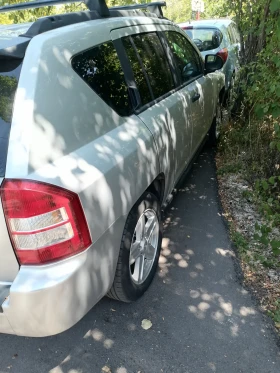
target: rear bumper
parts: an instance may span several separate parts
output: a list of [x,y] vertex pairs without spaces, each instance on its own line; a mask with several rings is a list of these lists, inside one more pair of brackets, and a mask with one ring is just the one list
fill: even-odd
[[109,290],[113,281],[119,250],[115,243],[120,241],[123,229],[124,219],[119,219],[107,232],[85,252],[61,262],[43,266],[22,266],[10,288],[9,296],[4,300],[0,314],[0,332],[33,337],[42,337],[57,334],[68,329],[78,322]]
[[4,313],[0,313],[0,330],[2,333],[11,334],[15,334],[9,323],[9,322],[5,314]]
[[0,315],[0,332],[28,336],[38,337],[51,335],[59,333],[69,328],[77,322],[89,309],[93,305],[98,301],[101,296],[101,292],[92,293],[89,303],[87,297],[90,292],[90,278],[87,270],[86,261],[88,256],[88,252],[86,252],[56,265],[37,267],[26,266],[21,268],[16,278],[11,287],[9,296],[2,305],[3,312]]

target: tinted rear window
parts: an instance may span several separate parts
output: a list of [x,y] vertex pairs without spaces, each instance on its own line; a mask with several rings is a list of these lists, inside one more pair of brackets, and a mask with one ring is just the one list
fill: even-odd
[[132,109],[129,97],[128,90],[121,64],[116,51],[112,42],[108,42],[83,52],[72,59],[72,66],[77,73],[108,105],[120,115],[123,116],[131,115]]
[[220,30],[211,28],[203,28],[199,29],[187,29],[185,30],[188,35],[194,42],[197,46],[198,48],[201,52],[210,50],[218,48],[222,42],[223,36]]
[[5,176],[5,172],[7,155],[8,143],[11,125],[13,107],[14,99],[18,83],[21,68],[20,61],[9,61],[0,59],[0,177]]

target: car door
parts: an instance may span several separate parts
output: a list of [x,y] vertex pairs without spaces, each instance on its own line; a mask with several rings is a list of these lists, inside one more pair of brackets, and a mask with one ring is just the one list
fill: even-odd
[[192,157],[200,145],[210,127],[213,117],[213,109],[214,105],[213,101],[211,76],[204,75],[202,58],[198,55],[200,54],[183,33],[179,32],[175,29],[170,29],[164,32],[165,37],[172,52],[177,72],[179,76],[180,84],[179,90],[181,95],[189,98],[189,105],[186,109],[191,117],[192,138],[191,147],[191,155]]
[[172,191],[174,184],[179,177],[189,161],[190,157],[191,141],[191,120],[189,111],[187,109],[190,105],[190,99],[189,95],[176,90],[177,86],[176,77],[173,73],[171,65],[156,28],[157,27],[152,25],[133,27],[120,30],[114,30],[111,34],[114,40],[120,38],[130,67],[132,71],[135,84],[138,104],[134,111],[153,134],[158,151],[161,172],[165,174],[165,197]]

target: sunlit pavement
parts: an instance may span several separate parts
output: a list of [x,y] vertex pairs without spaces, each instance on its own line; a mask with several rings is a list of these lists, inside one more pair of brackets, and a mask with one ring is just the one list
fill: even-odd
[[[205,150],[200,157],[166,213],[162,255],[160,259],[160,268],[151,288],[141,300],[133,304],[122,304],[105,298],[94,308],[74,327],[68,331],[57,336],[41,339],[24,338],[5,335],[0,335],[0,372],[33,373],[101,373],[200,373],[209,372],[230,373],[237,372],[280,373],[280,356],[276,339],[271,329],[271,324],[259,311],[250,295],[239,283],[234,255],[222,217],[218,200],[212,150]],[[140,326],[143,319],[152,321],[152,327],[146,331]]]

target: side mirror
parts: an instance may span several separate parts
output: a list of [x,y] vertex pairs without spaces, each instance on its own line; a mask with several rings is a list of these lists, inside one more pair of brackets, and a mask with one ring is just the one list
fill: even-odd
[[219,70],[223,67],[224,63],[223,59],[219,56],[210,54],[205,56],[205,74],[211,73],[212,72],[216,72],[214,71]]

